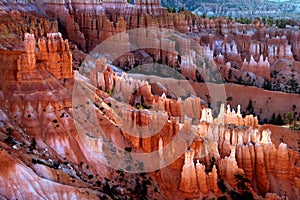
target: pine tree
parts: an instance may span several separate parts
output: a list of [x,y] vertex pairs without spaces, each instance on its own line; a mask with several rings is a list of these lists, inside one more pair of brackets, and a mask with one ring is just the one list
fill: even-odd
[[285,122],[289,124],[291,130],[292,129],[293,129],[294,120],[294,116],[292,112],[288,112],[285,119]]
[[281,125],[280,126],[284,125],[284,121],[280,113],[277,115],[276,121],[277,125]]
[[277,125],[277,122],[275,113],[273,113],[271,117],[270,123],[276,125]]

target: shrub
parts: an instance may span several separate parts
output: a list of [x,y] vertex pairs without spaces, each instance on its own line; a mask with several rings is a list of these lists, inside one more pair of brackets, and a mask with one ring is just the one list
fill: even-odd
[[90,180],[93,179],[93,175],[91,174],[89,175],[88,176],[89,181]]
[[14,130],[12,127],[7,127],[9,128],[6,128],[7,135],[12,135],[12,134]]

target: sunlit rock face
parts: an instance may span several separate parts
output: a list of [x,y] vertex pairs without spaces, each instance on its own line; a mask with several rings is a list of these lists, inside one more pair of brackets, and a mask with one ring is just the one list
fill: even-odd
[[[41,62],[40,66],[39,67],[40,69],[44,69],[48,71],[54,75],[57,79],[66,79],[71,78],[73,77],[72,66],[72,55],[69,49],[69,45],[67,40],[63,40],[61,34],[59,33],[51,33],[47,35],[47,39],[45,38],[38,39],[39,53],[37,56],[37,62]],[[46,61],[46,64],[40,61]]]
[[[63,41],[61,33],[51,33],[47,34],[47,38],[40,38],[37,42],[33,34],[26,33],[24,39],[24,46],[25,52],[20,55],[16,61],[17,65],[11,67],[17,69],[17,79],[20,81],[24,81],[30,79],[30,75],[35,73],[39,70],[45,70],[49,72],[58,79],[68,79],[73,78],[72,65],[72,55],[69,49],[69,45],[67,40]],[[38,51],[36,50],[38,45]]]
[[[285,144],[280,144],[278,148],[271,142],[271,131],[267,129],[260,133],[257,118],[250,115],[242,118],[241,109],[239,105],[236,111],[228,106],[226,111],[223,106],[217,119],[212,118],[210,109],[206,108],[201,109],[201,116],[199,125],[192,125],[187,127],[200,138],[194,140],[189,150],[185,153],[184,162],[180,171],[180,180],[178,183],[178,189],[183,192],[192,195],[207,196],[209,191],[214,193],[217,197],[221,193],[217,183],[217,179],[223,179],[233,187],[237,187],[236,173],[248,178],[253,194],[257,193],[263,195],[273,190],[275,184],[273,180],[270,176],[275,177],[276,180],[289,180],[294,182],[293,176],[298,169],[286,155],[288,151]],[[159,137],[154,137],[150,140],[144,139],[139,139],[126,134],[125,137],[138,149],[142,148],[146,152],[152,150],[158,149],[163,147],[167,138],[160,140]],[[134,115],[133,123],[137,122],[147,124],[152,120],[145,115]],[[169,126],[168,131],[169,136],[178,134],[179,129],[173,129]],[[187,102],[192,101],[192,98],[186,100],[182,105],[187,112],[189,107]],[[181,128],[180,121],[171,121],[175,124]],[[197,117],[197,115],[188,115],[191,117]],[[205,169],[211,167],[209,172]],[[166,101],[165,96],[161,99]],[[167,113],[172,116],[172,112]],[[166,130],[166,124],[163,130]]]

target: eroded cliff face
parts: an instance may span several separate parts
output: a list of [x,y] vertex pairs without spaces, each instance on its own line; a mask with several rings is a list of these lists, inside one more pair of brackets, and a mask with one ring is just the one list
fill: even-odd
[[[37,41],[32,34],[25,37],[25,50],[16,58],[17,68],[5,71],[5,76],[1,76],[3,96],[1,104],[3,122],[3,132],[13,129],[13,136],[20,142],[10,146],[5,145],[4,152],[12,151],[15,156],[19,155],[20,151],[29,151],[26,147],[30,140],[25,135],[36,138],[38,147],[35,147],[34,156],[29,156],[29,160],[22,157],[22,162],[30,163],[30,158],[34,159],[33,164],[29,165],[35,172],[25,169],[29,174],[35,173],[59,184],[63,184],[78,197],[82,194],[74,188],[73,181],[83,187],[90,188],[89,184],[97,184],[97,180],[101,180],[105,177],[110,177],[112,173],[107,167],[101,164],[105,159],[96,156],[99,152],[109,156],[113,155],[101,139],[87,135],[83,137],[78,135],[82,129],[91,130],[80,119],[90,120],[88,112],[81,113],[82,118],[76,118],[75,114],[88,105],[95,109],[97,118],[107,137],[121,149],[130,148],[134,151],[150,152],[158,151],[161,159],[166,160],[174,155],[174,149],[179,147],[173,144],[171,149],[166,148],[177,135],[184,135],[188,138],[193,137],[189,144],[184,147],[187,151],[184,156],[167,166],[159,162],[157,166],[165,166],[154,177],[165,196],[173,195],[177,198],[192,197],[196,198],[205,197],[215,197],[227,195],[220,185],[221,180],[227,189],[244,193],[238,186],[237,173],[249,180],[247,187],[251,194],[258,198],[267,194],[266,198],[273,198],[272,194],[266,193],[276,193],[280,195],[284,192],[291,199],[299,195],[298,173],[299,169],[297,165],[299,157],[296,153],[288,149],[287,145],[282,143],[276,148],[270,138],[271,132],[268,130],[258,131],[259,125],[256,117],[250,116],[242,117],[239,106],[236,111],[227,106],[227,110],[222,104],[218,118],[213,118],[211,110],[203,104],[200,98],[190,97],[183,100],[179,98],[170,99],[164,94],[157,96],[153,95],[152,87],[148,82],[130,78],[124,73],[120,77],[106,64],[105,60],[97,60],[95,69],[90,73],[89,82],[78,75],[75,76],[87,84],[84,88],[92,95],[94,103],[83,105],[72,104],[72,92],[74,81],[72,77],[64,77],[65,81],[58,79],[63,77],[55,74],[47,61],[49,55],[57,53],[63,57],[64,53],[68,54],[68,45],[59,34],[48,35],[48,39],[42,38]],[[72,74],[72,61],[54,66],[63,71],[62,67]],[[156,135],[149,137],[141,137],[131,133],[145,133],[155,130]],[[43,180],[37,178],[42,187],[51,187],[55,193],[60,193],[55,184],[44,186]],[[42,165],[54,166],[54,171],[50,170],[48,175]],[[280,194],[277,183],[290,186],[296,191],[292,191],[287,187],[282,187]],[[52,175],[59,165],[63,170],[58,170],[59,178]],[[149,108],[137,110],[136,105],[149,106]],[[14,192],[10,193],[11,197],[19,197],[20,193]],[[50,153],[39,153],[43,149],[51,149]],[[84,183],[89,177],[93,174],[92,182]],[[6,188],[2,194],[7,196],[10,189]],[[31,180],[28,175],[22,178],[26,182]],[[62,164],[64,158],[73,164]],[[77,175],[70,182],[66,177]],[[47,60],[40,59],[41,55],[46,55]],[[20,73],[26,78],[18,78]],[[24,140],[25,146],[20,145]],[[52,71],[53,76],[49,76]],[[36,162],[40,163],[37,167]]]
[[[68,43],[62,39],[60,33],[48,35],[48,38],[40,38],[38,44],[33,35],[27,34],[25,38],[25,49],[19,52],[14,59],[15,66],[8,69],[2,69],[1,78],[1,121],[1,155],[3,162],[1,177],[1,196],[8,198],[14,198],[25,199],[29,198],[68,199],[74,198],[93,199],[98,198],[102,199],[128,198],[135,196],[132,192],[135,186],[141,184],[137,175],[123,174],[106,167],[102,158],[96,157],[93,152],[105,152],[102,148],[102,144],[93,138],[83,141],[78,134],[79,130],[74,115],[79,108],[72,105],[72,91],[74,87],[74,79],[72,69],[72,60],[67,56],[70,60],[64,62],[52,59],[50,55],[58,55],[58,58],[64,59],[64,55],[69,55]],[[110,131],[107,137],[116,142],[119,148],[123,149],[132,146],[121,133],[120,129],[116,128],[110,119],[103,115],[99,110],[97,114],[99,121],[103,127],[107,127]],[[125,194],[123,189],[132,187],[131,194]],[[112,180],[115,176],[120,177],[123,181],[119,180],[116,182]],[[155,181],[150,181],[153,191],[155,187]],[[61,73],[54,74],[58,71],[67,72],[67,76]],[[100,93],[102,99],[110,95]],[[124,180],[133,179],[130,183]],[[44,59],[40,59],[41,53]],[[151,178],[146,175],[145,179]]]
[[[299,189],[296,185],[298,179],[297,174],[299,168],[297,165],[298,159],[290,155],[287,145],[282,143],[276,148],[271,139],[271,131],[267,129],[260,132],[257,118],[250,115],[243,118],[240,112],[240,105],[236,111],[228,106],[226,111],[223,104],[218,118],[214,119],[211,115],[211,110],[205,107],[201,107],[200,103],[191,110],[199,109],[198,114],[188,112],[191,105],[185,102],[194,101],[193,98],[189,98],[184,101],[179,101],[176,107],[181,108],[181,112],[173,112],[166,109],[165,119],[169,118],[173,119],[160,127],[163,127],[158,135],[147,139],[135,137],[122,130],[122,133],[132,144],[137,149],[141,149],[146,152],[150,152],[159,149],[163,149],[165,145],[170,142],[170,138],[179,133],[184,123],[186,132],[195,136],[184,157],[167,167],[167,169],[162,169],[158,177],[168,189],[174,192],[176,198],[193,197],[211,197],[212,195],[216,197],[224,195],[220,187],[220,180],[224,181],[226,189],[239,191],[243,194],[244,191],[239,188],[239,174],[247,179],[248,191],[256,198],[262,198],[257,195],[265,196],[268,193],[272,192],[277,193],[277,182],[295,185],[293,191],[286,188],[281,188],[289,198],[297,198]],[[133,93],[131,98],[136,99],[147,99],[152,107],[151,111],[135,111],[126,109],[125,114],[121,116],[123,123],[128,124],[134,130],[135,125],[147,126],[159,128],[159,124],[153,120],[158,119],[152,109],[156,109],[156,103],[151,94],[150,86],[145,82],[141,82],[137,80],[127,79],[124,73],[122,79],[123,88],[122,92],[116,87],[114,95],[121,99],[130,91],[138,91]],[[101,87],[98,83],[97,87],[110,88],[109,84],[118,85],[121,80],[113,73],[109,73],[111,68],[103,67],[102,78],[98,79],[99,83],[106,84]],[[187,120],[174,120],[173,116],[182,119],[182,114],[198,120],[197,125],[187,125]],[[158,100],[168,102],[167,98],[162,96]],[[168,108],[164,102],[160,108]],[[272,194],[268,194],[265,198],[272,198]],[[111,82],[103,81],[107,79],[116,80]],[[166,170],[172,175],[166,175]],[[164,120],[162,115],[159,121]],[[177,187],[181,192],[176,191]]]
[[[14,51],[4,50],[0,57],[2,57],[1,62],[2,65],[8,64],[8,68],[0,69],[5,73],[16,72],[18,81],[23,82],[27,80],[31,80],[32,77],[39,79],[38,77],[39,75],[31,77],[30,75],[38,73],[37,71],[41,70],[40,72],[46,71],[50,73],[58,79],[68,79],[73,78],[72,63],[72,55],[69,48],[69,44],[67,40],[64,41],[60,33],[51,33],[47,34],[47,38],[43,37],[39,38],[38,42],[33,34],[26,33],[24,39],[24,52],[20,51]],[[38,50],[37,47],[37,42],[38,44]]]
[[[25,34],[26,33],[34,34],[35,37],[46,36],[47,33],[58,32],[58,24],[57,20],[51,20],[46,17],[42,15],[37,11],[37,7],[33,4],[26,7],[27,4],[20,5],[7,3],[8,5],[4,5],[1,3],[2,6],[0,10],[1,10],[0,14],[2,20],[0,24],[0,31],[3,36],[0,41],[1,41],[1,50],[6,50],[17,49],[21,50],[20,45],[21,44]],[[13,5],[11,8],[9,5]]]
[[[223,180],[228,184],[227,188],[237,188],[238,181],[235,175],[240,174],[246,177],[249,181],[252,192],[260,195],[264,195],[269,192],[275,192],[278,188],[278,183],[290,185],[295,185],[291,191],[285,187],[279,191],[283,192],[290,198],[297,198],[299,194],[293,194],[300,189],[296,185],[298,179],[296,174],[299,168],[294,162],[294,158],[289,151],[286,144],[281,143],[277,149],[271,141],[269,130],[265,130],[260,134],[257,129],[247,128],[230,130],[222,128],[216,143],[220,143],[214,149],[212,144],[209,145],[210,149],[207,148],[205,139],[197,145],[192,145],[190,150],[185,154],[185,160],[181,170],[179,189],[192,196],[197,194],[201,197],[208,197],[208,191],[212,192],[217,196],[222,195],[218,187],[217,180]],[[213,174],[217,177],[213,182],[209,177]],[[213,167],[211,172],[205,171],[206,167]],[[196,153],[200,151],[202,152],[199,157]],[[271,198],[272,195],[267,195],[266,198]],[[217,174],[215,164],[217,167]]]

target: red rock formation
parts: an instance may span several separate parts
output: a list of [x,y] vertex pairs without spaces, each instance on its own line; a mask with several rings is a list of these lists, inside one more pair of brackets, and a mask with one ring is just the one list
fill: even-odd
[[178,31],[185,34],[188,33],[189,30],[188,29],[187,22],[185,20],[185,15],[181,14],[177,14],[179,15],[175,15],[174,18],[174,25]]
[[196,168],[197,178],[199,189],[204,196],[207,196],[209,191],[210,186],[207,181],[207,176],[205,172],[205,165],[201,165],[203,164],[199,163],[199,159],[196,164]]
[[[191,150],[184,155],[186,155],[185,159],[185,163],[182,169],[181,175],[181,179],[179,189],[185,192],[190,193],[195,193],[199,190],[202,194],[203,196],[207,196],[209,191],[211,191],[217,196],[219,192],[218,183],[217,185],[218,178],[217,169],[216,171],[216,166],[213,166],[212,171],[207,174],[205,172],[205,165],[200,164],[198,159],[195,168],[195,165],[192,158],[194,157],[194,150]],[[195,188],[198,186],[200,188]],[[195,172],[196,169],[196,174]]]
[[84,50],[86,50],[86,40],[85,36],[81,31],[79,26],[75,21],[73,16],[67,15],[66,20],[65,22],[67,27],[70,27],[67,30],[68,37],[71,40],[76,42],[78,46]]
[[235,146],[231,146],[231,152],[230,156],[220,160],[218,165],[220,177],[224,178],[230,185],[235,186],[236,186],[235,174],[239,173],[240,174],[244,174],[244,171],[238,167],[237,162],[235,158]]
[[258,62],[257,63],[251,55],[251,57],[249,63],[248,63],[244,61],[241,69],[242,71],[253,72],[254,74],[262,76],[264,79],[269,80],[270,80],[270,65],[268,61],[268,58],[266,58],[266,61],[263,61],[263,56],[261,55]]
[[[171,102],[175,103],[177,101],[170,101],[163,95],[160,100],[161,109],[166,109],[169,116],[174,116],[173,108],[180,105],[184,107],[184,112],[191,116],[197,118],[201,116],[202,121],[196,133],[204,137],[213,138],[217,141],[216,146],[218,146],[221,156],[219,156],[218,150],[215,151],[211,142],[210,148],[206,148],[202,143],[195,143],[192,147],[195,151],[195,156],[199,158],[199,152],[206,152],[204,160],[204,164],[209,164],[209,160],[213,157],[218,161],[219,175],[234,187],[236,186],[235,173],[241,173],[257,184],[257,191],[262,194],[270,190],[270,185],[267,173],[277,173],[273,172],[278,170],[274,168],[274,163],[276,152],[275,146],[271,143],[269,130],[263,131],[261,137],[257,129],[258,127],[257,119],[252,116],[241,117],[239,106],[236,113],[229,108],[227,114],[223,113],[223,117],[224,121],[221,120],[222,116],[220,116],[220,122],[226,124],[230,123],[240,126],[248,126],[248,128],[236,128],[232,129],[216,128],[208,125],[207,128],[204,123],[212,123],[214,120],[208,120],[208,116],[204,109],[202,115],[197,115],[186,108],[192,108],[195,102],[195,107],[199,107],[199,100],[190,98],[179,104],[170,105]],[[160,137],[154,137],[151,139],[141,139],[126,136],[132,143],[138,149],[142,149],[148,153],[159,148]],[[134,124],[141,125],[149,125],[149,118],[146,113],[140,111],[140,114],[136,113],[132,115],[128,115],[128,119],[133,121],[131,127],[135,127]],[[191,181],[195,176],[182,178],[182,182],[186,181],[193,185],[192,190],[196,192],[195,185],[202,183],[203,185],[204,180],[198,178],[197,173],[201,173],[197,167],[189,164],[189,169],[196,170],[196,177],[197,182]],[[156,102],[150,93],[149,86],[145,87],[141,85],[137,88],[141,88],[135,95],[139,100],[142,93],[149,101],[154,100],[152,105],[155,107]],[[214,180],[212,185],[208,182],[208,190],[214,191],[218,192],[217,182],[215,178],[207,178]],[[173,135],[178,133],[169,126],[164,126],[163,132]],[[194,193],[185,187],[183,183],[178,187],[182,187],[184,191]],[[183,174],[187,177],[186,167],[184,167]],[[131,80],[130,86],[138,83]],[[285,174],[287,168],[282,165]],[[196,128],[193,126],[188,126],[188,129]],[[165,137],[163,144],[168,143]],[[215,137],[216,132],[218,132],[219,137]],[[216,171],[207,177],[213,176]],[[207,193],[205,187],[203,193]],[[117,83],[122,80],[117,79]],[[231,157],[223,158],[226,156],[230,156]],[[179,124],[178,120],[175,124]],[[197,190],[201,191],[201,187]],[[127,122],[124,124],[131,124]],[[230,147],[232,150],[230,154]],[[126,135],[130,133],[124,133]],[[282,178],[280,174],[278,175]]]
[[196,75],[197,67],[193,62],[192,57],[188,56],[182,56],[181,59],[182,59],[181,68],[182,75],[189,79],[196,81],[197,79]]
[[255,147],[255,171],[257,182],[257,186],[259,191],[263,193],[265,193],[270,190],[269,189],[270,184],[268,178],[267,180],[266,170],[264,162],[264,157],[263,148],[260,144],[256,144]]
[[33,35],[29,34],[25,34],[24,47],[25,45],[25,54],[21,55],[17,61],[17,67],[18,71],[17,78],[18,80],[22,80],[22,75],[24,75],[32,73],[36,70],[36,41]]
[[61,34],[59,33],[56,34],[54,33],[47,35],[47,39],[43,38],[39,39],[38,44],[40,52],[37,55],[38,68],[46,70],[53,74],[57,79],[66,79],[71,78],[73,77],[72,66],[72,55],[69,49],[69,47],[68,40],[63,41]]
[[140,15],[146,14],[153,15],[160,15],[168,13],[166,9],[161,7],[160,2],[159,0],[135,0],[134,2],[135,8]]
[[219,190],[217,182],[218,180],[218,176],[216,166],[214,165],[212,170],[213,171],[209,173],[208,176],[210,190],[214,192],[213,193],[217,196],[219,194]]
[[233,109],[231,112],[230,105],[227,105],[227,112],[225,116],[225,124],[234,124],[240,126],[246,126],[254,128],[252,129],[258,128],[258,119],[252,115],[248,115],[243,119],[241,114],[240,111],[240,106],[238,106],[237,113]]
[[17,63],[17,78],[19,81],[26,80],[27,74],[36,73],[36,69],[42,70],[46,70],[54,75],[58,79],[68,79],[73,77],[72,66],[72,55],[69,49],[69,45],[67,40],[63,41],[61,34],[53,34],[48,34],[48,41],[44,37],[38,41],[39,51],[40,52],[36,52],[36,41],[33,35],[27,34],[25,36],[24,47],[25,45],[25,53],[18,58]]
[[[234,159],[236,153],[231,153],[230,159],[222,159],[218,165],[221,177],[224,177],[231,185],[235,186],[236,182],[235,183],[234,173],[244,173],[246,177],[253,181],[257,181],[258,185],[258,191],[262,193],[268,191],[269,183],[266,174],[272,171],[274,164],[273,164],[274,145],[271,144],[270,137],[270,132],[266,131],[263,132],[261,141],[258,137],[256,128],[258,127],[257,121],[258,120],[248,115],[245,119],[238,117],[241,114],[235,114],[235,111],[231,112],[228,108],[228,114],[223,114],[228,117],[228,116],[232,115],[232,123],[249,126],[249,129],[233,130],[230,132],[226,132],[223,134],[224,129],[220,129],[220,134],[224,136],[223,143],[219,142],[219,143],[224,145],[219,145],[220,151],[224,155],[229,155],[226,152],[226,143],[230,148],[230,145],[242,145],[245,143],[250,145],[237,147],[237,163]],[[132,138],[128,137],[132,142],[136,148],[140,148],[141,143],[143,150],[148,152],[158,148],[160,139],[151,140],[143,139],[142,143],[138,140],[136,141]],[[141,120],[141,122],[148,124],[148,121],[144,115],[135,115],[134,121],[138,122],[138,116]],[[210,128],[202,130],[204,132],[199,134],[201,135],[210,137]],[[262,146],[258,144],[254,147],[250,142],[261,142]],[[209,188],[212,190],[219,191],[212,184]],[[214,151],[208,150],[211,151],[209,155],[214,155],[215,158],[219,157],[211,153]],[[189,107],[188,103],[182,105]],[[167,101],[165,97],[161,100]],[[238,113],[240,113],[240,108],[238,108]],[[170,128],[171,132],[171,136],[173,132]],[[181,184],[182,188],[185,184]],[[203,118],[206,115],[202,114]],[[184,190],[189,190],[185,188]]]
[[[23,38],[26,33],[33,34],[35,37],[46,36],[47,33],[54,32],[58,32],[58,22],[55,20],[51,20],[35,12],[26,12],[20,11],[13,9],[9,9],[7,10],[1,10],[1,16],[2,20],[0,24],[0,32],[6,35],[9,33],[13,33],[17,35],[13,36],[7,37],[1,39],[1,44],[2,44],[9,48],[14,48],[13,44]],[[21,38],[14,37],[18,35]],[[23,5],[25,10],[26,5]],[[31,6],[34,7],[34,5]]]
[[275,176],[276,176],[281,179],[287,179],[292,177],[292,173],[294,170],[289,157],[290,157],[289,154],[287,144],[285,144],[281,143],[278,148],[277,153],[275,160]]
[[185,160],[184,165],[182,169],[181,175],[181,179],[179,189],[182,191],[189,193],[196,193],[198,192],[198,188],[196,171],[193,159],[194,157],[194,151],[189,151],[185,153]]

